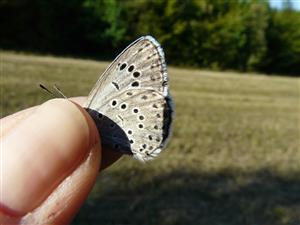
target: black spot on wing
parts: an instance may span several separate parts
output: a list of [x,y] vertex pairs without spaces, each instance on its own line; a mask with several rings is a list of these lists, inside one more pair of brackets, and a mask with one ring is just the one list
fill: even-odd
[[131,85],[133,87],[138,87],[139,86],[139,82],[138,81],[134,81]]
[[118,84],[116,82],[112,82],[112,83],[115,87],[118,91],[120,89]]

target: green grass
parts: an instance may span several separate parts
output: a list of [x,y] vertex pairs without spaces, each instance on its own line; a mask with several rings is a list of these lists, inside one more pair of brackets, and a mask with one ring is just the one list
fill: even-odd
[[[160,224],[165,225],[184,224],[237,225],[243,224],[260,225],[300,225],[300,160],[299,137],[299,78],[270,77],[262,75],[226,73],[170,68],[171,91],[176,105],[176,114],[171,141],[165,151],[153,162],[142,164],[128,157],[124,157],[113,166],[99,175],[99,179],[90,196],[73,222],[74,225],[85,224],[146,224]],[[45,101],[50,98],[37,87],[40,82],[48,86],[58,84],[67,96],[87,95],[107,63],[84,60],[49,57],[41,57],[1,52],[1,108],[2,116]]]

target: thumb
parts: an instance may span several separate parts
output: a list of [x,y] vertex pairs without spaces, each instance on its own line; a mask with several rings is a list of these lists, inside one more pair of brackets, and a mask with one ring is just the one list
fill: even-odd
[[92,120],[86,111],[78,105],[67,100],[59,99],[55,99],[45,103],[31,112],[29,116],[11,129],[4,133],[1,139],[1,175],[0,224],[64,224],[69,223],[89,193],[94,183],[99,170],[101,158],[100,144],[98,132]]

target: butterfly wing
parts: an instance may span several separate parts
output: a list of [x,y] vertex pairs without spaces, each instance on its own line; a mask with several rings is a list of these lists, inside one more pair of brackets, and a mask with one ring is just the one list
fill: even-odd
[[168,90],[168,81],[166,65],[163,51],[156,40],[149,36],[140,38],[127,47],[110,65],[99,79],[89,95],[86,106],[96,123],[102,139],[103,144],[118,151],[133,155],[143,161],[153,158],[159,153],[166,142],[169,132],[171,123],[172,107],[171,100]]

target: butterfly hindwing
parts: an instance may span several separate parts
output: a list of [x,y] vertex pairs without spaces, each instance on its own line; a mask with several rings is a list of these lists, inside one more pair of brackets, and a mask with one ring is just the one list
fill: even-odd
[[169,133],[169,129],[171,122],[172,107],[168,91],[168,85],[166,65],[163,51],[155,39],[148,36],[139,39],[125,49],[111,64],[99,79],[90,94],[86,106],[94,119],[100,132],[103,143],[111,148],[128,154],[132,154],[137,158],[143,161],[153,158],[159,153],[164,144]]

